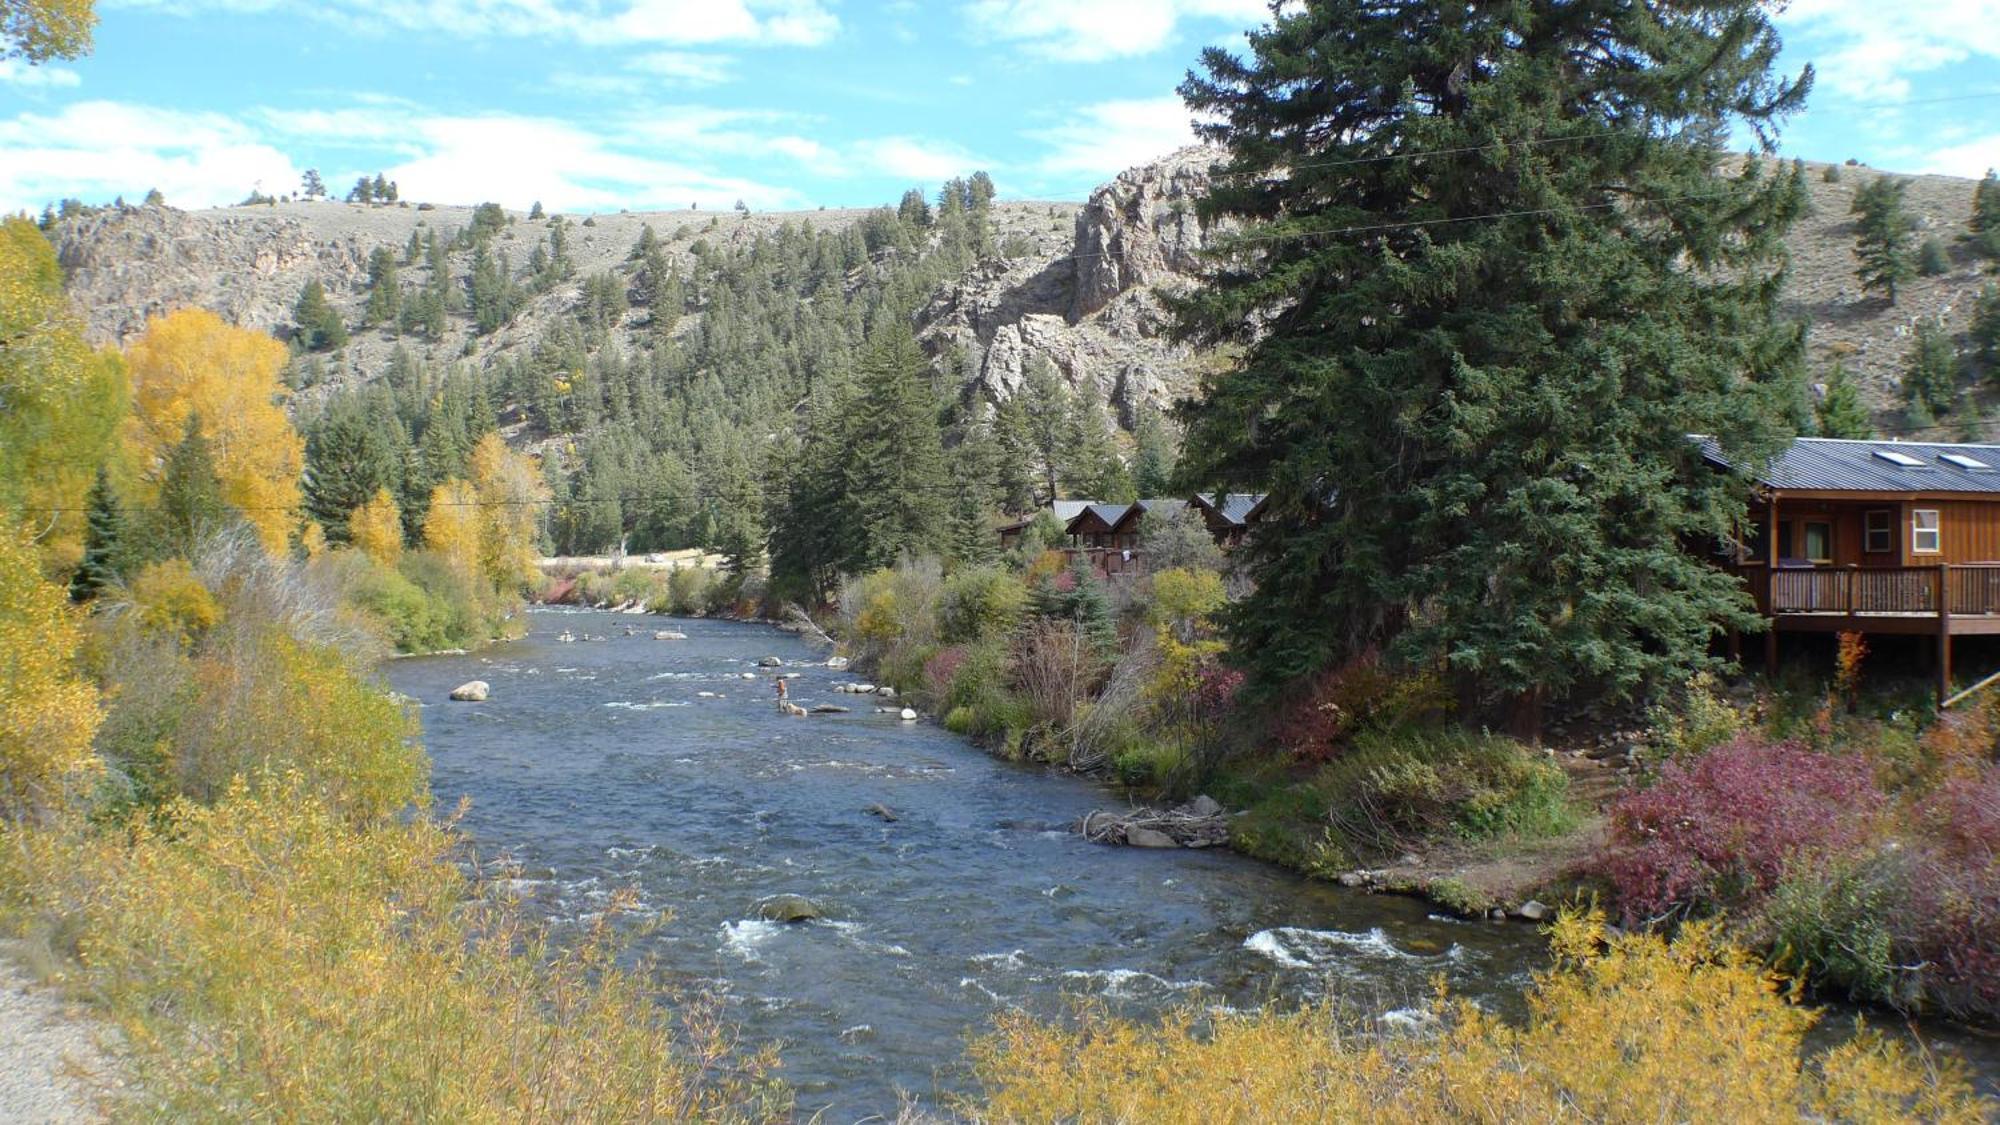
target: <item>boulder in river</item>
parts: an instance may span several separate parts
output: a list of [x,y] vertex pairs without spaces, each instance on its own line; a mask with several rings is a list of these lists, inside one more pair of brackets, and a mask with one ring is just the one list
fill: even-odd
[[916,721],[919,717],[918,712],[913,709],[905,706],[900,713],[901,720],[905,722],[911,722]]
[[851,710],[847,707],[831,704],[818,704],[810,710],[815,714],[845,714]]
[[876,693],[880,697],[892,699],[897,698],[897,690],[892,686],[885,685],[877,688]]
[[1537,922],[1545,920],[1551,913],[1549,908],[1537,900],[1531,899],[1522,904],[1513,911],[1515,916],[1528,921]]
[[782,659],[775,656],[768,656],[758,660],[758,666],[766,668],[775,668],[782,667],[783,663]]
[[800,923],[823,918],[823,910],[809,898],[795,894],[779,894],[763,900],[758,905],[759,915],[766,920],[783,923]]
[[490,686],[486,681],[474,680],[461,685],[450,692],[449,698],[454,701],[471,702],[485,702],[489,697]]
[[1187,811],[1193,816],[1202,817],[1210,817],[1218,815],[1223,811],[1221,805],[1212,798],[1204,794],[1197,797],[1186,806]]
[[681,632],[669,630],[661,630],[654,633],[654,639],[662,641],[683,640],[687,639],[685,634]]
[[864,811],[886,822],[895,822],[900,819],[898,815],[886,805],[878,803],[867,807]]
[[1164,832],[1142,827],[1128,827],[1125,833],[1125,841],[1129,846],[1145,848],[1175,848],[1181,846],[1174,838]]

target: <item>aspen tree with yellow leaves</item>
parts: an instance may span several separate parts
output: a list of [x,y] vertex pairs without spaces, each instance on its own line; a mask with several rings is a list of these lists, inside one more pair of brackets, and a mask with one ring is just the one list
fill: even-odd
[[155,485],[168,451],[184,437],[190,416],[198,416],[212,451],[223,500],[254,529],[266,550],[274,555],[286,551],[297,521],[304,444],[281,408],[287,392],[279,378],[288,357],[283,345],[265,334],[231,326],[213,313],[191,308],[151,320],[143,336],[128,348],[133,410],[125,429],[126,447],[142,479]]
[[50,810],[99,767],[91,743],[102,717],[96,689],[76,671],[75,662],[83,638],[64,589],[39,577],[34,548],[17,528],[0,527],[0,816],[17,820]]
[[90,348],[62,289],[62,272],[50,243],[30,221],[17,217],[0,220],[0,339],[8,343],[0,352],[0,509],[18,513],[37,539],[41,561],[52,573],[74,566],[81,554],[85,501],[93,480],[112,452],[127,398],[125,368],[117,353]]
[[481,565],[488,581],[499,591],[510,591],[534,580],[539,513],[551,496],[532,458],[510,451],[498,435],[489,432],[476,443],[468,465],[476,495]]
[[477,576],[480,569],[480,533],[476,507],[478,498],[471,485],[454,477],[433,489],[424,528],[425,546],[461,575],[469,579]]
[[350,515],[348,528],[350,541],[357,548],[378,562],[392,566],[402,553],[402,529],[400,509],[387,488],[379,488],[373,497],[359,507]]

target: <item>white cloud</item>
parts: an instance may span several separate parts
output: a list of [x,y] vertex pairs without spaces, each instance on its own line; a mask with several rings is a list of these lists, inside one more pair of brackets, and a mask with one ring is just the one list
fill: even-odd
[[1981,138],[1931,151],[1920,159],[1919,171],[1972,178],[1983,177],[1988,170],[2000,168],[2000,133],[1994,133]]
[[1155,98],[1105,101],[1082,107],[1061,124],[1033,134],[1051,150],[1034,165],[1045,175],[1101,181],[1127,168],[1144,163],[1196,142],[1189,111],[1179,98],[1171,95]]
[[902,136],[864,140],[853,146],[854,160],[858,165],[904,178],[927,182],[935,182],[969,174],[987,163],[955,145]]
[[729,57],[676,51],[660,51],[639,57],[628,64],[630,69],[682,84],[694,86],[719,84],[729,80],[732,61]]
[[321,167],[329,184],[342,185],[357,175],[381,172],[397,182],[405,199],[449,203],[498,202],[523,209],[535,200],[561,210],[688,206],[691,201],[720,210],[740,198],[762,210],[805,206],[797,192],[703,167],[702,160],[720,153],[748,152],[809,161],[822,151],[809,138],[766,134],[766,117],[720,110],[657,110],[590,129],[569,122],[521,115],[435,115],[402,103],[308,111],[250,108],[234,118],[105,101],[79,102],[51,115],[24,113],[0,121],[0,211],[33,210],[62,197],[135,198],[158,186],[175,206],[200,207],[237,203],[255,187],[273,195],[296,191],[302,171],[285,153],[359,149],[371,153],[364,168]]
[[84,101],[50,115],[24,113],[0,122],[0,211],[33,210],[64,196],[99,199],[121,194],[134,201],[150,188],[159,188],[171,203],[188,208],[238,202],[255,187],[274,194],[293,189],[301,175],[285,155],[250,128],[217,114],[180,112],[106,101]]
[[1269,22],[1268,0],[973,0],[965,10],[974,27],[993,38],[1025,42],[1034,53],[1060,61],[1091,62],[1150,53],[1171,44],[1179,21],[1192,18],[1228,19],[1249,27]]
[[[464,36],[564,37],[591,44],[709,44],[726,42],[814,47],[832,38],[840,28],[839,19],[819,0],[589,0],[580,4],[552,0],[323,0],[300,8],[304,14],[362,31],[408,30]],[[281,0],[107,0],[107,7],[143,8],[183,16],[205,12],[266,13],[288,8]]]
[[72,88],[81,84],[81,78],[75,71],[64,67],[46,64],[32,65],[17,59],[0,58],[0,85],[27,89]]
[[1933,0],[1886,6],[1877,0],[1796,0],[1775,17],[1791,48],[1811,56],[1821,80],[1834,91],[1849,98],[1873,102],[1893,102],[1911,97],[1911,76],[1975,58],[2000,58],[2000,0]]

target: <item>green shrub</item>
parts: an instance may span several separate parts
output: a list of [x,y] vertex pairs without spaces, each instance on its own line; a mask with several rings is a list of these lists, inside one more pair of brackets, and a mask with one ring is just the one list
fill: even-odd
[[982,567],[956,573],[945,580],[938,602],[938,627],[940,638],[948,643],[967,643],[1003,637],[1022,617],[1029,593],[1021,580],[1010,572],[994,567]]
[[1785,971],[1835,984],[1856,1000],[1896,1003],[1897,974],[1893,954],[1894,935],[1889,922],[1908,897],[1889,861],[1863,857],[1831,857],[1793,866],[1776,886],[1763,911],[1772,932],[1772,959]]
[[640,602],[650,606],[666,596],[666,583],[658,572],[642,567],[629,567],[616,572],[611,581],[609,600],[615,603]]
[[672,614],[682,616],[698,616],[706,611],[709,587],[714,579],[712,573],[701,567],[678,568],[669,573],[667,607]]
[[1118,728],[1110,755],[1112,774],[1122,783],[1131,787],[1149,789],[1167,789],[1189,769],[1190,757],[1185,746],[1177,740],[1149,736],[1130,723]]
[[378,565],[362,576],[353,592],[355,603],[382,620],[396,649],[403,652],[429,652],[457,646],[460,641],[452,635],[452,616],[449,607],[439,605],[432,597],[398,570]]

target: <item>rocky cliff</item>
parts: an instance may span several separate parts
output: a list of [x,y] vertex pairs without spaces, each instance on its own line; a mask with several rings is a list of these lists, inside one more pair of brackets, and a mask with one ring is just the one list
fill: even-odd
[[[1083,203],[1004,203],[994,208],[994,239],[1003,252],[939,287],[918,314],[919,338],[942,371],[965,380],[964,393],[997,402],[1019,389],[1028,364],[1044,357],[1073,385],[1093,385],[1129,422],[1138,403],[1164,404],[1193,385],[1205,357],[1171,341],[1161,294],[1192,284],[1207,237],[1193,214],[1215,158],[1212,150],[1190,148],[1121,174]],[[93,336],[104,343],[122,343],[143,329],[146,317],[189,304],[209,307],[240,324],[286,336],[299,288],[317,277],[350,324],[360,320],[368,255],[377,246],[401,247],[428,228],[447,235],[471,222],[469,208],[318,202],[183,212],[163,207],[120,208],[63,220],[51,232]],[[1790,236],[1793,266],[1783,298],[1787,312],[1810,323],[1809,356],[1816,381],[1838,360],[1852,372],[1886,424],[1895,425],[1900,375],[1918,318],[1941,317],[1955,334],[1966,331],[1974,297],[1992,272],[1959,238],[1969,219],[1972,181],[1934,176],[1911,177],[1908,201],[1924,236],[1939,237],[1950,258],[1946,273],[1912,280],[1895,306],[1861,294],[1854,278],[1852,196],[1877,171],[1846,165],[1828,180],[1824,166],[1810,166],[1811,210]],[[738,244],[787,222],[819,228],[859,223],[864,210],[824,210],[789,214],[625,213],[597,215],[569,226],[577,280],[597,271],[632,272],[629,250],[649,224],[672,259],[688,262],[695,241]],[[428,360],[487,363],[533,345],[545,327],[577,305],[580,279],[537,296],[501,331],[478,337],[462,315],[433,343],[374,330],[358,332],[341,357],[338,378],[365,380],[382,371],[397,345],[411,347]],[[546,225],[516,219],[499,235],[498,248],[518,269],[545,236]],[[645,327],[637,313],[620,330],[641,347]],[[423,281],[421,264],[404,267],[404,281]],[[1977,390],[1983,413],[1991,413],[1990,391]]]

